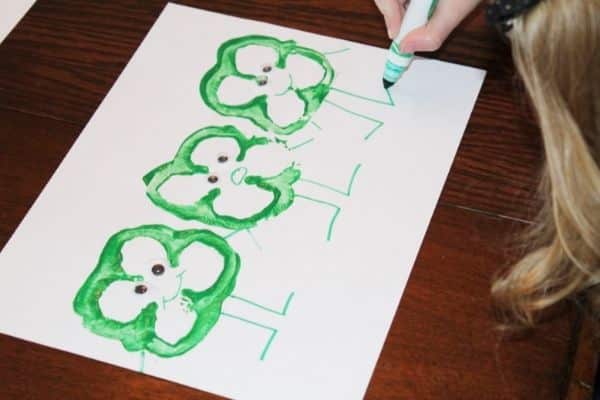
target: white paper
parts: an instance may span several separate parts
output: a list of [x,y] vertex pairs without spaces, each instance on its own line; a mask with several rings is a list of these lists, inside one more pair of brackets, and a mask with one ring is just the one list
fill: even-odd
[[[380,81],[387,50],[379,48],[169,4],[0,255],[0,332],[148,374],[237,399],[357,399],[363,396],[485,74],[481,70],[420,58],[390,91],[395,105],[391,106]],[[244,118],[220,115],[206,105],[199,94],[199,81],[215,63],[217,48],[227,40],[253,34],[288,40],[326,55],[336,74],[327,97],[303,128],[285,138],[287,145],[272,143],[250,149],[244,162],[234,161],[237,144],[233,140],[205,141],[190,157],[211,167],[208,175],[179,174],[160,191],[175,204],[188,204],[211,188],[207,178],[214,173],[224,194],[213,204],[217,212],[247,217],[270,201],[257,188],[238,183],[253,173],[271,177],[293,162],[304,178],[293,186],[296,198],[288,209],[240,233],[184,219],[150,202],[142,176],[173,159],[182,143],[194,132],[204,127],[233,125],[246,136],[277,137]],[[233,294],[224,300],[221,316],[203,340],[179,357],[162,358],[149,351],[127,351],[119,340],[107,338],[86,329],[73,306],[75,296],[94,269],[109,238],[120,230],[157,223],[177,230],[206,228],[225,238],[242,259]],[[222,255],[198,243],[183,250],[176,269],[161,245],[143,238],[124,245],[122,267],[130,275],[144,275],[141,298],[134,293],[139,282],[119,281],[97,296],[104,315],[125,323],[150,304],[160,305],[154,330],[165,341],[172,344],[189,332],[196,319],[180,287],[210,288],[222,269]],[[242,82],[242,89],[220,88],[230,103],[261,92],[275,97],[284,68],[276,67],[271,82],[263,87]],[[297,86],[311,85],[323,77],[309,61],[291,58],[285,68]],[[263,48],[255,56],[245,55],[235,62],[249,74],[260,74],[265,65],[275,62]],[[281,126],[298,118],[293,90],[287,92],[288,99],[277,105]],[[163,275],[151,276],[148,267],[158,265],[167,268]],[[230,157],[225,163],[216,159],[223,155]]]
[[3,41],[35,2],[35,0],[3,0],[0,4],[0,44]]

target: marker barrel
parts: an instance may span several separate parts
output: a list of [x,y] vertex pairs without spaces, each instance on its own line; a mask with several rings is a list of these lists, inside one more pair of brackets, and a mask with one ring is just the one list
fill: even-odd
[[385,66],[383,77],[384,80],[391,83],[395,83],[402,75],[406,70],[411,62],[413,58],[413,54],[407,53],[401,53],[398,46],[396,42],[392,42],[386,61]]
[[409,66],[414,56],[412,53],[402,53],[400,50],[400,44],[409,32],[421,26],[425,25],[430,17],[438,0],[412,0],[407,9],[398,35],[391,44],[386,61],[384,70],[383,79],[391,84],[395,83],[399,79]]

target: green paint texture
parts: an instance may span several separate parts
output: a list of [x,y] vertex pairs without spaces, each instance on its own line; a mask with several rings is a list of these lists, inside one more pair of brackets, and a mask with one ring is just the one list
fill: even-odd
[[[218,50],[216,63],[202,78],[199,89],[201,97],[208,106],[221,115],[246,118],[262,129],[278,135],[290,135],[302,128],[309,122],[313,113],[318,110],[329,91],[334,78],[334,70],[325,55],[312,49],[300,46],[294,40],[281,41],[273,37],[256,35],[250,35],[229,40],[221,45]],[[257,82],[258,76],[241,73],[236,66],[236,52],[240,49],[250,45],[257,45],[273,48],[279,55],[274,67],[284,69],[289,55],[297,55],[309,58],[319,64],[324,70],[323,76],[319,83],[305,88],[291,88],[304,104],[304,111],[302,116],[297,120],[285,126],[276,125],[269,116],[267,109],[268,96],[264,94],[258,96],[244,104],[238,105],[231,105],[223,104],[219,99],[217,94],[221,84],[229,75]]]
[[195,220],[208,225],[238,230],[252,228],[260,221],[278,215],[289,208],[293,203],[295,195],[292,185],[300,179],[301,172],[292,165],[286,168],[276,176],[270,177],[264,177],[252,175],[245,175],[241,178],[243,184],[255,186],[259,190],[269,191],[272,195],[272,200],[266,207],[247,217],[241,218],[231,215],[220,214],[215,211],[214,202],[221,194],[221,188],[215,187],[193,204],[183,205],[171,203],[160,194],[160,187],[173,176],[179,175],[210,174],[207,166],[194,164],[191,157],[196,147],[201,145],[204,140],[211,138],[230,138],[235,140],[239,147],[239,153],[235,160],[239,162],[244,160],[248,152],[255,146],[260,146],[272,143],[266,137],[254,137],[248,138],[233,126],[213,126],[201,129],[190,135],[182,144],[173,160],[156,168],[144,176],[143,180],[146,185],[146,194],[154,204],[166,211],[186,220]]
[[[171,357],[178,356],[190,350],[203,340],[220,318],[223,301],[233,292],[240,267],[240,257],[223,238],[207,230],[191,230],[177,231],[162,225],[146,225],[135,228],[125,229],[113,235],[106,244],[94,269],[77,293],[73,303],[74,311],[82,317],[84,326],[95,334],[120,341],[126,350],[131,352],[146,351],[162,357]],[[179,264],[179,255],[190,245],[197,243],[207,246],[217,251],[223,257],[223,269],[214,284],[205,290],[195,291],[191,288],[183,288],[180,293],[191,301],[191,310],[197,315],[190,332],[173,344],[166,342],[155,333],[158,306],[156,302],[149,303],[132,321],[122,322],[109,319],[103,315],[99,305],[99,299],[108,286],[116,281],[141,281],[144,277],[128,275],[121,266],[123,258],[121,251],[126,242],[141,237],[152,238],[160,243],[164,248],[171,264],[175,269]]]

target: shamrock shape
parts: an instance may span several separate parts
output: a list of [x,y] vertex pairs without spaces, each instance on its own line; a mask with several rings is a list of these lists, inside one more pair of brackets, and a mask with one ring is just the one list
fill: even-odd
[[183,354],[202,341],[219,319],[223,302],[233,291],[240,266],[240,258],[223,238],[207,230],[193,230],[177,231],[162,225],[147,225],[118,232],[109,239],[100,256],[97,265],[79,290],[73,302],[75,312],[83,318],[84,326],[100,336],[120,340],[127,351],[148,351],[162,357],[171,357]]
[[320,106],[329,92],[334,76],[333,68],[324,55],[314,50],[299,46],[294,40],[282,41],[268,36],[250,35],[229,40],[221,45],[218,50],[216,63],[203,77],[200,84],[200,93],[205,103],[219,114],[240,117],[248,119],[261,128],[279,135],[289,135],[304,127],[309,121],[311,116]]
[[[300,177],[300,171],[294,167],[294,163],[287,163],[285,167],[278,167],[267,176],[251,175],[252,158],[263,165],[274,166],[273,159],[278,152],[271,152],[261,157],[254,155],[269,150],[270,140],[261,136],[248,138],[233,126],[213,126],[201,129],[193,133],[183,142],[173,160],[155,168],[143,177],[147,195],[155,205],[183,219],[199,221],[208,225],[223,227],[229,229],[247,229],[255,226],[257,222],[280,214],[293,204],[295,194],[292,186]],[[176,191],[170,191],[182,196],[192,191],[191,195],[181,200],[174,200],[163,192],[171,184],[175,185],[180,183]],[[255,172],[263,168],[254,166]],[[247,157],[250,152],[254,157]]]

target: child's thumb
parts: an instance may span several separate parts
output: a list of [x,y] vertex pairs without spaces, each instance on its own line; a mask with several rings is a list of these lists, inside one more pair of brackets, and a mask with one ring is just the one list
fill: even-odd
[[420,51],[434,51],[440,48],[442,44],[450,34],[466,16],[470,12],[479,4],[480,0],[448,0],[444,1],[440,0],[438,6],[427,24],[408,33],[402,42],[400,47],[402,52],[408,53],[412,53]]
[[440,48],[441,45],[448,35],[438,29],[437,30],[435,24],[429,23],[408,33],[402,42],[400,48],[403,53],[426,52],[434,51]]

